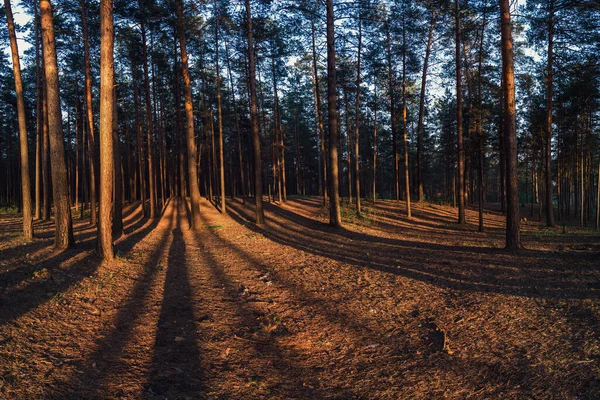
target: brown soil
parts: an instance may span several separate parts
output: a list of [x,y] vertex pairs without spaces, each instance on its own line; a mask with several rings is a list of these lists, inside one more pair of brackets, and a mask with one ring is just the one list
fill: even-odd
[[258,228],[251,223],[254,208],[237,200],[228,201],[228,216],[222,216],[207,200],[201,204],[204,227],[198,234],[188,229],[189,204],[171,199],[157,221],[144,220],[138,203],[126,209],[125,235],[116,242],[117,258],[114,263],[101,263],[94,253],[95,229],[78,220],[75,227],[78,247],[64,252],[53,252],[51,223],[35,223],[38,240],[24,244],[19,237],[20,220],[11,216],[0,218],[0,398],[32,399],[36,398],[259,399],[323,398],[353,399],[445,398],[456,399],[600,399],[600,238],[595,231],[573,228],[550,230],[526,221],[522,238],[526,249],[516,254],[503,251],[503,219],[495,210],[485,213],[486,233],[477,233],[477,213],[468,210],[469,226],[455,225],[455,209],[426,203],[414,206],[414,220],[406,221],[403,202],[367,202],[364,218],[354,218],[352,208],[344,207],[345,229],[328,228],[320,198],[295,198],[282,205],[266,204],[266,226]]

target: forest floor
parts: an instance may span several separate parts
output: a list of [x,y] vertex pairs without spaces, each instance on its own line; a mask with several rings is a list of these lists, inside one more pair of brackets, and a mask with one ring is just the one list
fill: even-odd
[[37,240],[24,244],[19,236],[20,219],[9,216],[0,217],[0,399],[74,398],[221,399],[433,399],[600,399],[600,237],[597,231],[573,227],[546,229],[531,221],[523,223],[524,250],[516,255],[504,252],[503,216],[490,209],[485,214],[486,233],[477,233],[477,212],[468,210],[468,226],[457,226],[453,208],[426,203],[414,205],[412,222],[405,219],[404,204],[391,201],[365,202],[365,216],[358,219],[347,205],[344,210],[345,229],[329,228],[320,198],[293,198],[283,205],[265,204],[267,225],[258,228],[252,224],[253,205],[229,198],[225,217],[204,198],[201,207],[203,229],[197,234],[188,229],[189,204],[174,198],[168,202],[158,220],[144,220],[139,203],[125,209],[125,234],[116,242],[117,260],[102,264],[94,253],[95,230],[84,221],[75,221],[77,247],[63,252],[52,251],[53,225],[36,221]]

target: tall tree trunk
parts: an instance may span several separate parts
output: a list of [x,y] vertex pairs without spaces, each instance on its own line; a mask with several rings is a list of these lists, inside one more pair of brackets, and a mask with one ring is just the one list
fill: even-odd
[[113,176],[114,170],[113,138],[114,98],[114,57],[113,53],[114,45],[114,32],[112,10],[112,0],[100,0],[100,36],[101,40],[100,47],[100,123],[99,136],[100,152],[99,156],[100,166],[99,203],[98,236],[98,252],[104,260],[112,260],[114,257],[112,235]]
[[225,182],[224,150],[223,129],[221,97],[221,79],[219,65],[219,17],[216,8],[217,4],[215,0],[215,21],[216,19],[215,28],[215,67],[216,77],[217,103],[218,136],[219,152],[218,156],[219,168],[219,184],[220,206],[220,213],[226,214]]
[[43,103],[43,83],[42,76],[43,72],[40,63],[40,38],[39,19],[37,9],[34,5],[35,41],[35,49],[36,53],[35,57],[36,69],[36,131],[35,186],[35,211],[34,216],[35,220],[41,219],[42,201],[42,181],[43,167],[42,163],[43,135],[43,129],[44,119],[42,103]]
[[321,190],[323,197],[323,203],[327,204],[328,199],[327,168],[327,158],[325,152],[325,137],[321,107],[321,103],[319,83],[315,37],[315,31],[314,16],[311,20],[312,48],[312,65],[314,94],[314,104],[316,117],[315,120],[317,130],[320,140],[321,180]]
[[59,94],[58,72],[52,11],[50,0],[40,0],[40,11],[43,40],[48,110],[48,118],[53,195],[55,212],[55,248],[64,249],[74,245],[74,239],[72,225],[64,151],[62,123]]
[[[485,32],[487,17],[487,9],[486,7],[483,12],[483,19],[481,29],[481,33],[479,49],[478,72],[478,89],[477,94],[478,105],[476,126],[479,148],[478,156],[479,166],[478,170],[479,176],[479,202],[478,206],[479,220],[478,232],[484,232],[483,205],[485,200],[484,181],[484,141],[482,123],[483,125],[482,114],[483,105],[482,92],[482,81],[483,53]],[[487,2],[483,5],[487,7]]]
[[153,219],[157,217],[156,203],[157,201],[157,195],[155,179],[155,173],[153,163],[153,141],[152,137],[153,127],[152,109],[150,85],[147,48],[146,39],[146,31],[144,22],[142,19],[140,26],[142,41],[142,52],[144,76],[145,97],[146,107],[146,120],[147,142],[148,185],[149,191],[149,218]]
[[513,51],[512,30],[510,18],[510,7],[509,0],[500,0],[502,52],[502,70],[504,89],[504,118],[507,164],[507,208],[506,231],[506,249],[513,251],[521,247],[520,234],[520,227],[518,193],[517,168],[516,112]]
[[455,13],[456,37],[455,41],[456,47],[456,89],[457,107],[456,111],[457,127],[457,137],[458,157],[457,161],[458,179],[458,224],[466,224],[465,211],[465,187],[464,164],[463,131],[462,108],[462,91],[461,82],[462,78],[461,71],[461,56],[460,52],[461,36],[460,13],[459,0],[455,0]]
[[176,27],[175,28],[174,37],[175,35],[174,46],[174,63],[173,70],[175,106],[176,119],[177,135],[176,142],[178,167],[177,165],[179,179],[177,179],[177,196],[186,199],[184,162],[185,160],[182,144],[183,140],[183,125],[180,102],[181,98],[179,75],[180,71],[177,65],[178,55],[177,47],[178,41]]
[[25,109],[19,57],[15,29],[10,0],[4,0],[12,57],[16,96],[19,132],[21,173],[22,199],[23,229],[23,235],[26,240],[33,240],[33,235],[32,209],[31,192],[31,186],[29,168],[29,158]]
[[[43,66],[42,77],[42,153],[41,157],[42,163],[42,182],[43,194],[42,217],[43,221],[49,221],[51,217],[51,206],[52,202],[51,193],[51,166],[49,156],[50,158],[50,144],[48,120],[48,107],[45,69],[44,60],[42,60],[42,68]],[[42,50],[42,55],[45,56],[43,49]]]
[[402,102],[403,134],[404,156],[404,174],[406,203],[407,217],[410,221],[412,217],[411,210],[411,196],[410,189],[409,166],[409,156],[407,136],[407,117],[406,84],[406,36],[405,13],[404,9],[402,18],[403,22],[403,30],[402,34],[403,38],[403,52],[402,56],[403,60],[402,95]]
[[242,140],[242,134],[240,126],[239,119],[238,107],[235,95],[235,90],[232,77],[231,70],[230,60],[227,41],[226,39],[225,42],[226,58],[228,74],[231,88],[231,99],[235,117],[235,122],[237,138],[237,145],[238,159],[240,174],[240,185],[243,203],[245,204],[247,191],[246,187],[245,170],[243,161]]
[[260,141],[260,131],[258,117],[258,112],[256,90],[256,69],[253,45],[252,18],[249,0],[245,0],[245,4],[248,34],[247,38],[248,44],[249,81],[250,95],[251,117],[252,139],[254,159],[254,170],[256,213],[256,224],[261,226],[264,222],[264,217],[262,193],[263,193],[262,182],[262,173]]
[[554,0],[550,0],[549,5],[548,31],[547,68],[547,81],[546,116],[546,136],[544,158],[544,174],[546,189],[546,224],[549,228],[555,226],[553,213],[552,192],[551,153],[552,123],[553,89],[553,50],[554,28]]
[[90,221],[93,226],[97,224],[97,199],[96,188],[97,190],[96,179],[98,174],[97,161],[98,147],[96,143],[94,128],[92,98],[91,70],[89,50],[89,38],[87,22],[86,4],[84,0],[80,0],[82,24],[82,29],[84,48],[84,64],[85,82],[86,104],[88,137],[89,148],[90,178],[89,184],[90,198]]
[[377,113],[378,107],[377,86],[375,81],[374,86],[375,95],[374,100],[373,137],[373,159],[372,192],[372,200],[374,204],[376,200],[376,194],[377,172]]
[[386,37],[387,53],[388,81],[389,91],[390,113],[391,128],[392,132],[394,173],[394,200],[400,200],[399,174],[399,160],[397,144],[398,141],[397,136],[396,120],[395,113],[394,78],[392,66],[391,45],[391,39],[389,29],[390,21],[386,22]]
[[330,213],[330,225],[336,227],[340,227],[342,223],[339,199],[339,182],[338,159],[338,117],[336,103],[336,73],[334,19],[333,0],[326,0],[327,12],[327,66],[328,76],[327,81],[328,85],[329,135],[329,177]]
[[428,38],[422,72],[419,108],[419,112],[417,128],[417,174],[418,196],[418,201],[420,202],[424,201],[423,176],[423,125],[425,100],[426,90],[427,74],[431,49],[433,42],[433,36],[435,25],[435,21],[436,15],[433,9],[431,13]]
[[195,141],[194,122],[192,96],[191,84],[188,66],[188,60],[185,37],[182,0],[176,0],[177,22],[180,46],[181,60],[185,105],[187,137],[188,166],[189,186],[192,213],[191,220],[191,228],[198,231],[201,227],[200,208],[200,194],[198,186],[197,157],[197,149]]
[[358,38],[357,61],[356,92],[355,130],[354,143],[354,152],[355,156],[354,163],[354,169],[356,204],[356,212],[359,217],[361,214],[361,201],[360,182],[359,159],[359,143],[360,107],[360,96],[361,74],[361,61],[362,39],[362,19],[359,15],[358,26]]

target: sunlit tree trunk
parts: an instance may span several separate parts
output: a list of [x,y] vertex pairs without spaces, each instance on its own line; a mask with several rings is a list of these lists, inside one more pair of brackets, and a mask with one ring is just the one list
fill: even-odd
[[48,111],[48,120],[52,177],[53,196],[55,212],[55,248],[64,249],[74,245],[74,241],[65,161],[59,93],[58,68],[56,54],[52,8],[49,0],[40,0],[40,10],[44,52],[44,64],[46,80]]
[[43,134],[43,128],[44,120],[42,104],[43,100],[43,83],[42,76],[43,72],[40,63],[40,37],[39,20],[37,7],[34,7],[35,11],[35,43],[36,83],[36,136],[35,179],[35,208],[34,219],[39,220],[42,215],[42,173],[43,168],[42,164]]
[[328,85],[329,135],[329,181],[330,211],[330,225],[336,227],[340,227],[342,223],[339,199],[339,182],[338,159],[338,117],[336,105],[336,73],[334,19],[333,0],[326,0],[327,14],[327,66],[328,76],[327,81]]
[[247,23],[248,59],[249,69],[249,77],[248,75],[250,94],[251,120],[253,150],[254,158],[254,175],[256,210],[256,224],[261,226],[264,222],[264,217],[262,193],[263,193],[262,182],[262,168],[260,142],[260,131],[258,117],[258,110],[256,94],[256,69],[253,44],[252,19],[250,5],[250,0],[245,0],[245,4]]
[[20,149],[21,178],[22,196],[23,232],[25,240],[33,240],[33,235],[32,209],[31,192],[31,186],[29,168],[29,158],[27,136],[26,118],[19,57],[16,35],[10,0],[4,0],[5,10],[8,28],[12,58],[17,105]]
[[185,106],[187,138],[189,189],[191,201],[191,228],[198,231],[201,227],[200,208],[200,194],[198,186],[198,174],[196,166],[197,162],[197,149],[195,141],[193,108],[191,84],[188,67],[188,60],[185,37],[182,0],[176,0],[177,21],[180,47]]
[[506,148],[507,178],[507,207],[506,230],[506,250],[516,250],[521,246],[520,239],[520,227],[518,193],[517,168],[516,112],[513,51],[512,30],[510,15],[510,7],[509,0],[500,0],[502,55],[502,72],[504,88],[504,120]]
[[113,53],[114,43],[114,34],[112,10],[112,0],[101,0],[100,5],[100,111],[99,143],[100,151],[99,155],[100,167],[98,237],[98,250],[101,257],[105,260],[112,260],[114,257],[112,235],[113,180],[114,166],[113,142],[114,94],[114,57]]

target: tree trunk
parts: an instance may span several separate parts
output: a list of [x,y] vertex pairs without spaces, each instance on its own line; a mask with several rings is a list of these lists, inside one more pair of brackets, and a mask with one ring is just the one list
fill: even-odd
[[264,216],[262,195],[263,191],[262,184],[262,173],[260,141],[260,131],[258,117],[258,112],[256,92],[256,69],[254,55],[253,43],[252,20],[249,0],[245,0],[245,5],[247,21],[247,29],[249,73],[248,79],[249,81],[250,95],[251,117],[252,139],[254,159],[254,164],[256,215],[256,224],[261,226],[264,222]]
[[191,201],[191,228],[198,231],[201,227],[200,206],[200,194],[198,186],[198,174],[196,166],[197,162],[197,149],[195,141],[194,122],[192,96],[191,84],[188,66],[188,60],[185,37],[182,0],[177,0],[176,5],[177,19],[181,58],[184,93],[184,99],[186,119],[188,163],[189,188]]
[[327,58],[328,82],[329,138],[329,177],[330,213],[330,226],[339,227],[342,225],[339,198],[339,182],[338,159],[338,117],[336,103],[336,72],[334,22],[333,0],[326,0],[327,12]]
[[34,5],[35,20],[34,18],[35,28],[35,49],[36,53],[35,57],[36,69],[36,131],[35,186],[35,220],[39,220],[42,216],[41,212],[42,208],[42,183],[43,167],[42,163],[43,135],[43,126],[44,122],[43,107],[43,81],[42,76],[43,72],[40,63],[40,38],[39,19],[37,9]]
[[374,204],[376,200],[377,164],[377,114],[378,106],[377,87],[375,81],[374,86],[375,96],[374,101],[374,105],[373,138],[373,159],[372,192],[372,200]]
[[145,96],[146,108],[146,120],[147,142],[147,153],[148,175],[149,201],[150,206],[148,215],[151,220],[157,217],[156,206],[157,196],[154,170],[153,163],[153,141],[152,137],[153,127],[152,108],[150,87],[147,49],[146,40],[146,31],[144,22],[142,19],[140,26],[142,41],[142,50],[144,77]]
[[418,201],[420,202],[424,201],[423,178],[423,126],[424,112],[426,89],[427,75],[429,59],[433,42],[433,36],[435,25],[435,11],[432,11],[430,21],[428,38],[422,72],[419,108],[419,112],[417,128],[417,174],[418,196]]
[[84,63],[85,83],[86,103],[87,119],[88,125],[87,125],[89,137],[88,141],[89,145],[90,181],[89,189],[90,193],[90,221],[92,225],[97,225],[97,209],[96,180],[98,172],[97,165],[97,159],[98,147],[96,143],[94,128],[92,98],[91,69],[90,62],[87,19],[85,0],[80,0],[82,20],[82,29],[84,48]]
[[458,224],[466,224],[465,211],[465,190],[464,167],[463,129],[462,112],[461,63],[460,45],[461,43],[461,34],[460,15],[459,0],[455,0],[456,44],[456,90],[457,108],[456,112],[457,126],[457,139],[458,155],[457,159],[458,181]]
[[98,236],[98,250],[101,257],[105,260],[112,260],[114,257],[112,235],[112,221],[113,181],[114,163],[113,144],[114,92],[113,88],[114,84],[114,32],[112,10],[112,0],[100,0],[100,35],[101,39],[100,50],[100,123],[99,136],[100,152],[99,156],[100,166],[99,203]]
[[242,199],[243,204],[245,204],[247,191],[246,189],[245,168],[244,169],[242,146],[242,134],[240,126],[239,119],[238,107],[235,96],[235,90],[232,77],[230,61],[227,40],[225,40],[226,59],[227,65],[228,75],[231,87],[232,99],[233,108],[235,116],[235,121],[237,137],[237,143],[238,159],[240,174],[240,184]]
[[29,166],[29,159],[27,135],[26,119],[23,90],[18,49],[16,36],[10,0],[4,0],[12,57],[17,106],[19,133],[21,173],[22,199],[23,227],[23,233],[25,240],[33,240],[33,235],[32,208]]
[[354,147],[354,152],[355,156],[354,163],[354,169],[356,204],[356,212],[359,217],[361,214],[361,201],[360,184],[359,161],[359,135],[360,113],[360,95],[361,73],[361,61],[362,39],[362,20],[359,15],[358,28],[358,38],[357,61],[356,91],[356,105]]
[[512,28],[510,18],[510,9],[509,0],[500,0],[502,53],[502,70],[504,89],[504,120],[506,148],[507,180],[507,208],[506,231],[506,249],[513,251],[521,248],[517,171],[517,150],[516,127],[516,112],[513,53]]
[[391,39],[389,29],[389,20],[386,24],[386,37],[387,53],[388,75],[389,96],[390,108],[390,116],[393,146],[394,180],[394,196],[395,200],[400,200],[399,174],[399,160],[397,144],[398,140],[397,137],[397,133],[395,111],[394,83],[392,66],[391,47]]
[[552,192],[551,155],[552,119],[553,93],[553,49],[554,27],[554,0],[550,0],[549,7],[548,34],[548,46],[547,53],[548,57],[547,64],[547,79],[546,118],[546,135],[544,161],[544,174],[546,189],[546,224],[549,228],[555,226],[553,213]]
[[327,204],[328,199],[327,168],[327,158],[325,154],[325,138],[322,113],[321,112],[321,104],[319,82],[317,64],[317,59],[315,39],[315,31],[314,16],[311,20],[312,48],[312,65],[314,94],[314,104],[316,116],[315,121],[317,130],[320,140],[320,150],[321,170],[319,171],[321,175],[321,189],[323,197],[323,204]]
[[406,37],[405,14],[405,10],[403,10],[403,34],[402,32],[403,40],[403,52],[402,56],[403,60],[402,94],[402,102],[403,132],[404,158],[404,171],[405,189],[407,217],[410,221],[412,217],[411,210],[411,196],[410,189],[409,166],[409,156],[407,136],[407,121],[406,88]]
[[50,144],[50,153],[52,173],[52,181],[55,215],[55,248],[64,249],[74,245],[74,241],[67,178],[62,130],[62,122],[60,106],[57,59],[56,54],[53,19],[51,5],[49,0],[40,0],[40,10],[44,52],[44,63],[46,79],[49,136]]
[[[215,27],[215,65],[216,79],[217,101],[218,136],[219,152],[218,156],[219,168],[219,183],[220,205],[220,212],[226,215],[225,181],[224,151],[223,128],[221,98],[221,81],[219,65],[219,27],[218,20],[219,16],[215,15],[216,22]],[[216,10],[216,0],[215,2],[215,12]]]

